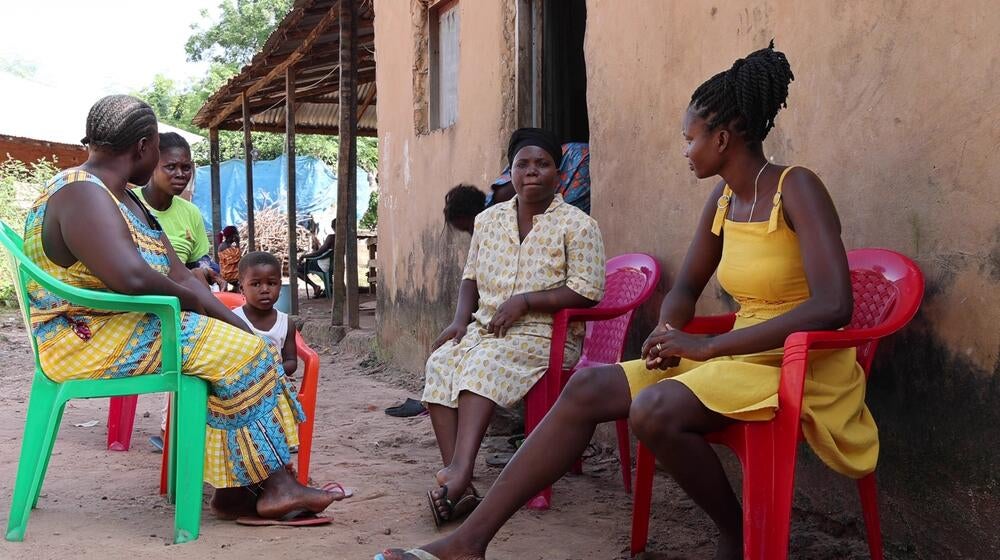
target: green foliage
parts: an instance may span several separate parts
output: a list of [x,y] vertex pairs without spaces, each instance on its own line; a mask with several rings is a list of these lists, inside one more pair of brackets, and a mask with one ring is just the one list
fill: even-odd
[[[239,67],[248,63],[261,48],[276,25],[289,11],[292,5],[292,0],[224,0],[219,4],[220,18],[207,28],[203,28],[197,23],[192,25],[193,33],[184,46],[190,61],[208,60],[217,63]],[[201,10],[201,21],[210,21],[210,16],[208,10]]]
[[375,230],[377,225],[378,190],[373,190],[370,195],[368,207],[359,222],[358,226],[362,229]]
[[[0,219],[17,232],[23,231],[27,211],[44,186],[59,171],[54,163],[43,159],[31,164],[24,163],[9,157],[0,164]],[[14,306],[13,278],[8,270],[4,259],[5,266],[0,267],[0,305]]]

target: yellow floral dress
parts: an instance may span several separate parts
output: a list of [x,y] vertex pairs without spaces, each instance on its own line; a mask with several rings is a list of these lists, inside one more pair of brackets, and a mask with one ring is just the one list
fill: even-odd
[[[519,239],[517,220],[517,198],[495,205],[478,215],[463,277],[477,282],[480,303],[466,334],[459,343],[449,341],[432,353],[426,364],[425,385],[422,401],[457,408],[459,392],[468,391],[485,397],[506,408],[521,400],[544,373],[548,364],[552,330],[552,314],[527,312],[500,338],[488,333],[486,328],[500,305],[513,295],[567,286],[575,292],[592,300],[601,300],[604,291],[605,263],[603,242],[597,222],[580,210],[568,204],[558,194],[544,213],[534,217],[532,229],[522,243]],[[584,332],[584,324],[573,323],[566,344],[565,363],[570,366],[578,360]]]
[[[306,419],[291,385],[285,378],[278,351],[261,338],[216,319],[188,312],[181,312],[182,372],[210,382],[206,439],[205,482],[217,488],[245,486],[263,481],[269,474],[290,463],[289,446],[298,444],[297,423]],[[150,314],[104,311],[77,306],[31,282],[28,286],[32,330],[44,372],[54,381],[113,378],[157,373],[160,369],[160,319]],[[114,197],[97,176],[72,168],[53,177],[29,212],[25,230],[25,254],[50,275],[67,284],[88,289],[110,291],[101,280],[79,261],[65,269],[47,258],[42,241],[42,226],[48,199],[63,186],[80,181],[91,183],[94,196],[108,196],[115,200],[140,255],[156,271],[165,275],[169,272],[169,257],[156,221],[150,216],[151,228]]]
[[[724,218],[732,191],[726,185],[713,226],[713,233],[721,236],[724,225],[723,250],[717,273],[720,284],[740,304],[734,330],[756,325],[790,311],[810,297],[797,235],[788,227],[781,210],[782,183],[791,166],[782,173],[768,222],[735,222]],[[833,470],[854,478],[859,478],[875,470],[879,447],[877,429],[865,402],[866,379],[863,370],[856,361],[856,351],[852,348],[810,351],[802,410],[802,427],[805,438],[819,457]],[[652,384],[668,379],[683,383],[711,410],[737,420],[762,421],[772,419],[777,406],[783,349],[778,349],[747,355],[719,357],[705,362],[682,360],[678,366],[667,370],[647,370],[643,359],[622,363],[633,396]]]

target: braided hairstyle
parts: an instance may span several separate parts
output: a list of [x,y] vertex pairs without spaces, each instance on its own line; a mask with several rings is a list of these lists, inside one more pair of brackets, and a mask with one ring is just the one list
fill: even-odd
[[704,119],[709,129],[730,123],[742,134],[748,143],[761,143],[774,125],[774,120],[780,108],[787,106],[788,85],[795,78],[785,54],[775,50],[773,39],[767,48],[756,51],[743,58],[736,60],[730,69],[716,74],[696,89],[691,98],[690,107],[696,115]]
[[123,152],[144,137],[149,137],[157,133],[157,120],[154,112],[148,104],[134,97],[126,95],[110,95],[99,100],[90,109],[86,123],[86,135],[80,142],[86,145],[104,147],[118,153]]

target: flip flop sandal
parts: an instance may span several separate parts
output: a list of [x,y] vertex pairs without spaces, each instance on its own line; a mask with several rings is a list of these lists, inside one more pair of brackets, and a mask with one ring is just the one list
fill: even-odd
[[163,438],[157,435],[155,436],[150,436],[149,439],[150,444],[154,447],[154,453],[163,453],[164,443]]
[[332,494],[336,491],[340,493],[340,497],[335,498],[334,501],[339,501],[353,497],[355,494],[355,489],[347,488],[336,482],[330,482],[323,485],[321,489]]
[[470,485],[469,489],[465,495],[455,503],[449,520],[454,521],[465,517],[472,513],[484,499],[475,488]]
[[[440,560],[438,557],[423,550],[415,548],[403,551],[404,555],[410,555],[414,557],[418,560]],[[386,560],[386,559],[383,553],[379,553],[375,555],[373,560]]]
[[454,509],[454,503],[448,497],[448,490],[447,485],[443,485],[439,488],[442,492],[439,500],[445,504],[447,511],[446,515],[442,515],[437,506],[433,491],[427,490],[427,497],[429,505],[436,527],[439,528],[449,520]]
[[274,519],[263,518],[256,516],[243,516],[236,519],[235,522],[240,525],[249,526],[279,526],[302,527],[325,525],[332,523],[333,518],[326,516],[320,516],[304,510],[294,510],[280,518]]
[[386,415],[403,418],[417,416],[427,411],[421,402],[411,398],[407,398],[402,404],[384,409]]

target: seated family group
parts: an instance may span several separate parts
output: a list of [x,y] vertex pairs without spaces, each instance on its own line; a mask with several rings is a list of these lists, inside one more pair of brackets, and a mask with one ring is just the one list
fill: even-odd
[[[720,178],[704,201],[688,252],[661,305],[658,321],[636,360],[577,371],[555,405],[512,458],[488,493],[482,494],[472,484],[477,453],[496,405],[507,408],[522,400],[547,369],[554,311],[597,305],[604,295],[605,248],[598,222],[589,216],[589,145],[561,143],[550,131],[519,128],[510,138],[507,156],[510,167],[487,195],[465,185],[449,193],[444,215],[455,227],[472,234],[453,320],[435,341],[426,365],[423,395],[442,459],[426,496],[435,524],[465,518],[465,522],[447,536],[418,548],[385,550],[377,560],[483,558],[496,532],[530,498],[565,474],[583,453],[599,423],[627,417],[636,435],[718,527],[717,558],[742,558],[742,510],[718,458],[703,436],[736,422],[769,420],[775,413],[784,339],[794,331],[841,328],[850,320],[852,301],[848,268],[836,208],[820,179],[807,168],[770,163],[762,146],[785,100],[793,77],[787,58],[771,46],[748,55],[697,87],[682,115],[683,153],[695,178]],[[295,371],[294,350],[286,345],[287,318],[273,313],[280,276],[279,263],[257,253],[244,256],[238,274],[248,304],[236,315],[214,297],[207,285],[215,276],[203,258],[208,247],[167,233],[158,218],[189,178],[173,170],[190,166],[190,149],[156,132],[156,117],[147,104],[126,95],[99,100],[87,117],[88,162],[54,177],[32,209],[26,229],[25,252],[48,273],[69,284],[130,294],[176,295],[182,305],[182,355],[184,372],[210,382],[205,481],[217,489],[210,505],[218,517],[254,516],[270,519],[321,511],[349,494],[339,487],[311,488],[299,484],[287,468],[303,414],[287,375]],[[60,380],[146,375],[159,369],[158,320],[142,314],[106,312],[76,306],[35,286],[30,295],[33,329],[43,365]],[[864,375],[852,349],[811,353],[802,414],[804,437],[822,460],[834,470],[857,479],[874,470],[878,452],[877,429],[864,403]],[[683,333],[710,278],[715,275],[739,306],[734,331],[713,338]],[[565,367],[579,359],[584,327],[575,323],[566,341]],[[155,185],[158,173],[169,188],[131,190],[128,185]],[[260,337],[278,329],[281,342]],[[667,220],[644,228],[671,228]]]

